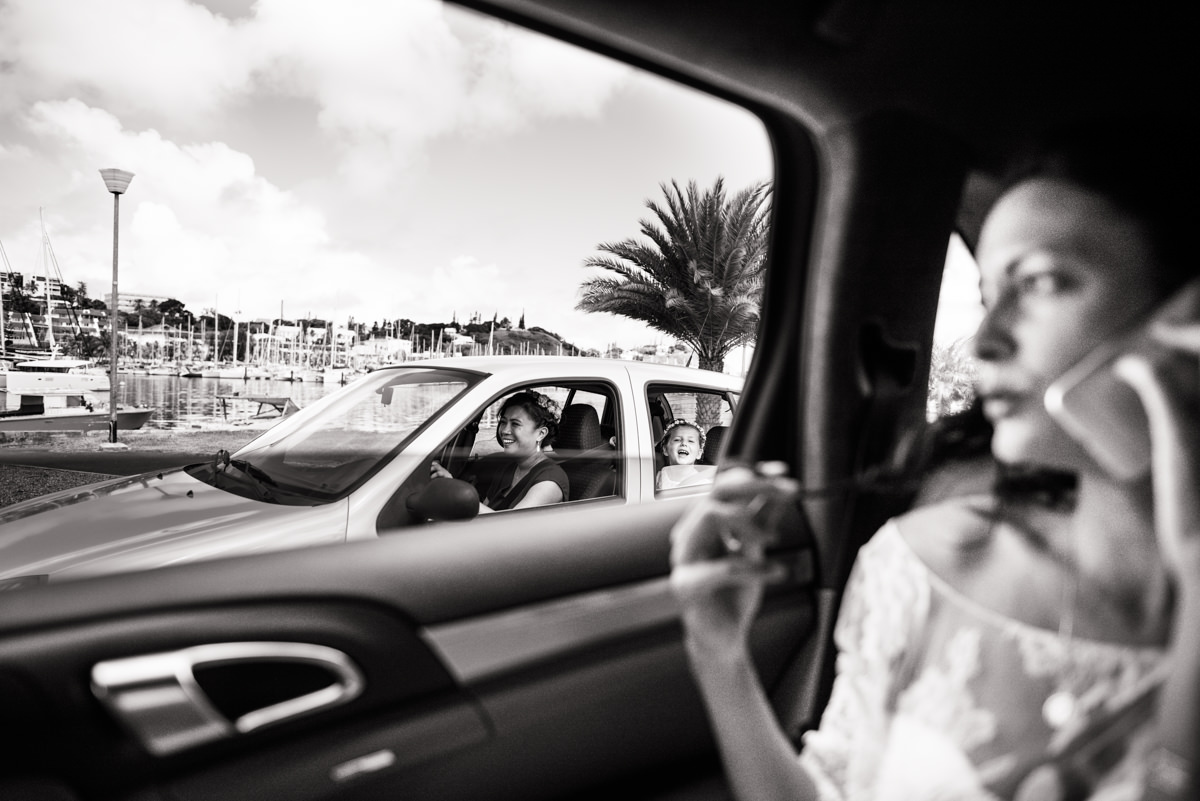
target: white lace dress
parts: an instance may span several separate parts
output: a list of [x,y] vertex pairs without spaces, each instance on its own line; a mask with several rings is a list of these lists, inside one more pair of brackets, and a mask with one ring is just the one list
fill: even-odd
[[[851,575],[835,632],[838,653],[836,682],[819,729],[806,734],[800,759],[821,790],[821,798],[857,801],[979,801],[1012,797],[1021,781],[1051,753],[1100,738],[1117,741],[1092,749],[1086,766],[1093,799],[1136,799],[1142,785],[1150,715],[1128,711],[1148,707],[1146,688],[1158,684],[1166,665],[1162,649],[1132,647],[1073,638],[1010,620],[975,603],[935,576],[913,552],[894,523],[889,523],[861,550]],[[1078,700],[1074,719],[1055,731],[1043,720],[1042,707],[1048,695],[1065,688]]]

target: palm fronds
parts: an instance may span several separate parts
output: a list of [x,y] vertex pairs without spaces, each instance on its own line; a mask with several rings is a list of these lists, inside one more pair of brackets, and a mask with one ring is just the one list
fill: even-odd
[[666,202],[645,201],[653,216],[638,221],[643,240],[632,239],[598,244],[597,250],[609,255],[586,258],[584,267],[603,269],[608,274],[583,281],[578,310],[611,313],[639,320],[693,347],[703,368],[722,370],[725,355],[734,347],[754,340],[759,320],[770,215],[770,186],[765,181],[727,197],[723,178],[718,178],[711,189],[701,192],[693,180],[682,189],[677,182],[659,185]]

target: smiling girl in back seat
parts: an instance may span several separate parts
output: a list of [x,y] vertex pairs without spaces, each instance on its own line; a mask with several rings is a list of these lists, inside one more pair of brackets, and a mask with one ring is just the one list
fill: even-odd
[[696,461],[703,452],[704,436],[698,426],[686,420],[676,419],[669,424],[659,446],[667,460],[668,465],[660,470],[656,478],[656,490],[662,490],[711,483],[715,475],[716,467],[712,465],[696,465]]

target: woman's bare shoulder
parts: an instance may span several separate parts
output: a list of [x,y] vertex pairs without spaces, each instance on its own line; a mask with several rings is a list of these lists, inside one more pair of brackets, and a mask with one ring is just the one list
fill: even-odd
[[950,579],[978,566],[992,539],[995,516],[994,500],[988,494],[955,498],[930,505],[918,507],[895,519],[894,522],[902,538],[915,555],[936,575]]

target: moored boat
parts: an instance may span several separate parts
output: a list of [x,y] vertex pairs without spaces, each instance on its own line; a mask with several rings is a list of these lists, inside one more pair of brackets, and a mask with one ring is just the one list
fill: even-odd
[[202,377],[209,378],[215,378],[223,380],[248,380],[249,376],[248,365],[226,365],[212,365],[207,367],[202,370]]
[[79,359],[48,358],[16,362],[11,370],[7,371],[4,387],[7,391],[16,395],[76,395],[85,393],[106,392],[111,388],[108,374],[97,370],[90,361]]
[[181,369],[179,365],[174,363],[160,363],[147,366],[146,374],[154,376],[172,376],[179,377]]
[[[111,412],[97,405],[96,401],[86,395],[71,395],[63,394],[46,396],[29,394],[16,395],[6,390],[3,394],[5,403],[0,409],[0,433],[30,432],[99,431],[108,430],[111,419]],[[154,413],[154,409],[148,408],[119,409],[117,413],[117,426],[119,430],[132,430],[141,428]]]

